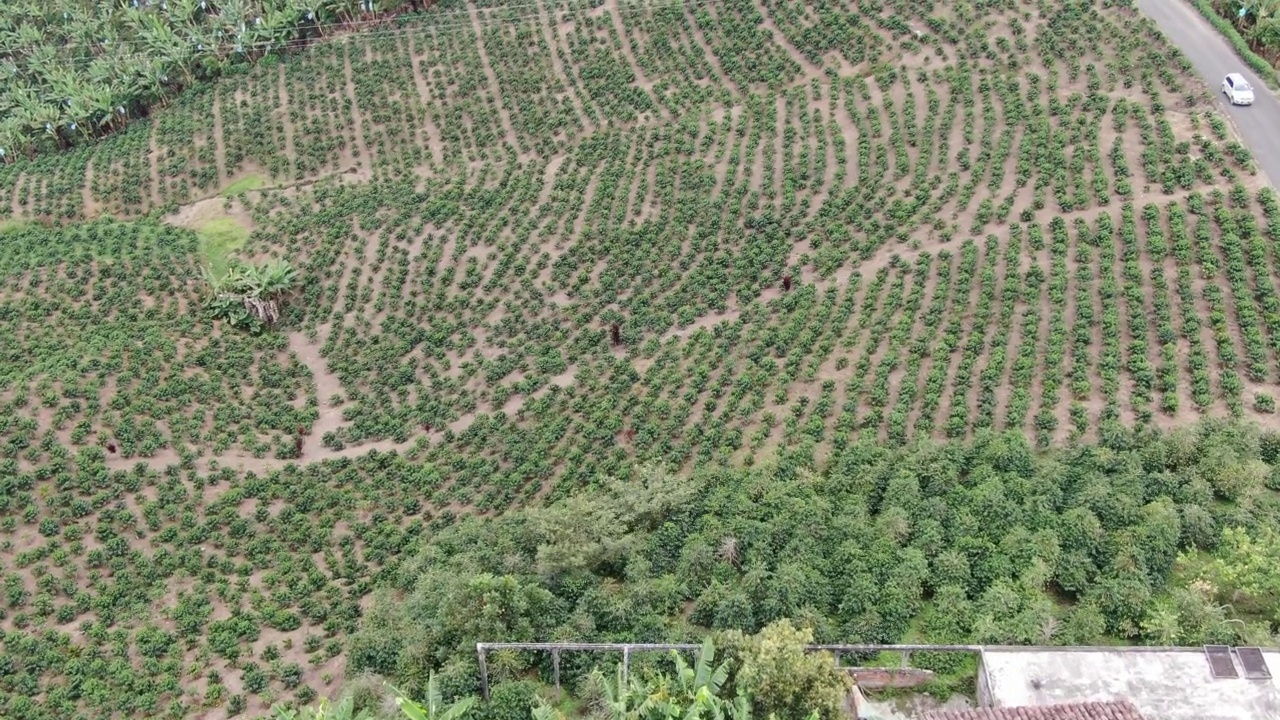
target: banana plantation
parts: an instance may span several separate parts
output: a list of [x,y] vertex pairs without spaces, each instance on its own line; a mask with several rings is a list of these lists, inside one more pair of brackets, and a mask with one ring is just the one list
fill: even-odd
[[330,33],[370,29],[403,10],[423,8],[421,0],[18,0],[5,3],[0,19],[0,158],[7,160],[38,151],[69,146],[111,132],[163,105],[192,85],[244,67],[265,56],[291,53]]

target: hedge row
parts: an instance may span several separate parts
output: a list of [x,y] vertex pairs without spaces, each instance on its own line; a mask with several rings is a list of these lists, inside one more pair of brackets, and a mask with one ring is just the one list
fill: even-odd
[[1280,85],[1280,79],[1277,75],[1275,67],[1268,61],[1253,51],[1231,22],[1217,13],[1209,0],[1189,0],[1197,9],[1231,44],[1236,52],[1266,83],[1274,88]]

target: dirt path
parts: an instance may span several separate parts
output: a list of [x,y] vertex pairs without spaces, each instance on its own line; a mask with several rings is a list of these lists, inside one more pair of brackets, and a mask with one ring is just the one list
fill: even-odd
[[[761,192],[764,185],[765,159],[765,139],[764,135],[757,126],[761,124],[760,119],[756,114],[751,113],[751,128],[744,139],[745,143],[744,147],[748,152],[743,154],[743,160],[750,163],[747,179],[749,192]],[[755,144],[752,148],[753,139]]]
[[585,133],[589,134],[595,131],[595,124],[585,108],[585,100],[581,97],[576,83],[571,82],[569,74],[565,67],[559,51],[566,48],[558,25],[553,18],[548,16],[544,5],[539,2],[537,23],[541,28],[542,35],[549,48],[549,55],[553,73],[567,91],[565,94],[569,99],[573,107],[575,115],[581,119]]
[[813,219],[832,195],[836,193],[835,182],[837,167],[836,145],[834,141],[835,135],[839,130],[829,112],[824,109],[815,112],[818,119],[814,119],[815,131],[819,138],[824,160],[824,171],[818,188],[811,188],[811,201],[807,219]]
[[[639,203],[644,203],[645,197],[638,197],[641,186],[645,184],[647,171],[653,160],[652,154],[654,145],[646,135],[640,135],[639,140],[633,147],[632,158],[628,162],[627,168],[630,176],[627,182],[627,192],[622,216],[624,220],[638,217],[643,209]],[[643,167],[638,163],[643,159]]]
[[[549,218],[549,224],[538,230],[538,239],[541,244],[541,250],[549,255],[550,259],[546,266],[538,275],[536,283],[545,290],[552,280],[552,272],[555,262],[570,248],[585,226],[587,213],[594,200],[599,174],[604,166],[597,166],[589,169],[575,168],[569,172],[587,172],[589,176],[580,204],[572,207],[578,208],[577,213],[572,216],[572,223],[569,227],[572,234],[567,238],[565,225],[570,223],[570,216],[560,215]],[[560,207],[569,207],[572,203],[566,202]]]
[[[714,183],[710,197],[718,197],[723,194],[730,181],[730,172],[729,161],[734,145],[734,137],[732,131],[733,117],[727,109],[718,111],[711,111],[713,115],[709,122],[716,122],[716,141],[714,149],[714,154],[710,156],[714,170]],[[722,112],[722,119],[717,121],[715,117],[716,112]]]
[[[614,31],[619,41],[618,46],[621,53],[631,68],[636,78],[636,85],[649,94],[654,84],[645,74],[637,60],[631,45],[632,41],[625,28],[618,5],[619,0],[605,0],[604,6],[611,18]],[[661,119],[665,121],[671,119],[670,111],[661,103],[654,101]]]
[[[431,156],[431,164],[438,168],[443,162],[443,143],[441,134],[434,121],[429,109],[422,112],[422,121],[423,125],[419,132],[420,143],[426,146]],[[417,93],[424,108],[429,108],[435,102],[428,83],[421,69],[421,63],[422,59],[414,54],[413,38],[405,38],[405,49],[413,76]]]
[[773,161],[772,168],[773,172],[772,187],[774,195],[774,205],[780,207],[783,200],[785,151],[784,146],[785,131],[790,119],[787,97],[783,94],[779,94],[775,100],[775,113],[773,147]]
[[858,150],[859,132],[857,125],[850,113],[847,103],[855,102],[853,97],[845,93],[843,87],[838,89],[833,86],[830,92],[839,92],[840,96],[835,105],[834,119],[844,143],[846,185],[853,179],[859,177],[859,154]]
[[543,172],[543,183],[542,188],[533,209],[540,209],[547,204],[553,191],[558,172],[567,157],[562,154],[557,154],[548,161]]
[[354,157],[353,161],[357,164],[372,168],[372,160],[369,156],[368,147],[364,134],[363,123],[360,108],[357,101],[350,53],[351,48],[349,43],[344,43],[343,71],[345,92],[351,104],[351,115],[354,140],[359,150],[359,157]]
[[[907,421],[920,401],[919,386],[925,375],[925,368],[934,346],[934,339],[951,303],[954,290],[956,270],[960,261],[953,253],[950,257],[934,257],[923,279],[924,293],[910,320],[904,317],[902,323],[910,322],[910,334],[899,343],[891,343],[897,356],[896,361],[889,374],[888,391],[883,411],[882,427],[878,431],[878,437],[890,440],[890,420],[903,402],[906,393],[906,412],[903,428],[908,438],[911,433],[911,424]],[[914,377],[910,375],[909,364],[912,358],[912,348],[917,345],[923,346],[924,351]],[[928,322],[929,310],[935,306],[941,308],[942,315],[934,322]],[[941,275],[945,272],[949,273],[944,285]]]
[[[282,129],[283,127],[285,149],[284,154],[289,161],[291,166],[296,156],[294,141],[294,128],[290,116],[290,99],[287,86],[284,65],[278,65],[278,89]],[[292,180],[294,175],[293,169],[292,166],[286,177]]]
[[[1007,247],[1002,247],[996,262],[997,273],[994,290],[992,315],[983,328],[970,328],[969,332],[980,332],[984,339],[983,352],[980,357],[981,369],[975,364],[974,369],[981,385],[983,375],[989,373],[997,376],[992,384],[994,397],[988,425],[993,429],[1000,427],[1003,420],[1002,412],[1007,403],[1009,392],[1007,377],[1014,362],[1021,338],[1024,303],[1021,294],[1024,280],[1022,260],[1026,254],[1024,241],[1020,240],[1015,259],[1011,257]],[[1002,351],[1003,365],[992,367],[996,349]],[[1019,293],[1012,299],[1007,298],[1006,293]],[[1001,347],[996,344],[1004,340]],[[970,417],[977,417],[971,412]]]
[[150,168],[150,191],[148,207],[152,207],[161,204],[160,183],[160,154],[157,137],[158,123],[153,121],[150,126],[148,155]]
[[825,77],[822,67],[813,63],[797,49],[777,25],[768,8],[757,0],[754,5],[763,18],[762,26],[769,31],[775,44],[784,50],[802,69],[802,75],[806,81],[815,78],[821,79]]
[[495,101],[496,108],[507,143],[514,151],[519,152],[520,146],[517,140],[517,136],[507,108],[502,98],[502,88],[492,67],[483,38],[483,31],[477,6],[473,4],[467,4],[467,10],[476,40],[476,47],[479,54],[481,66],[488,83],[492,89],[492,97],[499,99]]
[[741,90],[725,71],[718,57],[707,40],[693,13],[692,8],[686,6],[685,11],[686,19],[693,34],[693,39],[703,51],[709,63],[715,71],[715,77],[726,85],[737,95],[744,95]]
[[85,218],[92,218],[97,216],[101,211],[101,206],[94,198],[92,190],[95,170],[95,163],[93,157],[86,164],[84,183],[81,194],[81,201]]
[[228,178],[228,171],[226,165],[226,151],[224,141],[223,124],[220,103],[221,92],[222,88],[220,87],[215,90],[212,102],[212,141],[215,147],[214,156],[219,186],[224,185]]
[[330,329],[326,326],[322,326],[317,333],[317,340],[313,345],[304,334],[296,331],[288,334],[288,347],[311,372],[315,381],[319,415],[310,432],[304,439],[302,457],[311,457],[328,452],[321,444],[323,436],[327,433],[336,431],[343,425],[341,409],[328,404],[331,396],[343,394],[343,387],[336,375],[329,371],[327,365],[319,352],[327,339]]

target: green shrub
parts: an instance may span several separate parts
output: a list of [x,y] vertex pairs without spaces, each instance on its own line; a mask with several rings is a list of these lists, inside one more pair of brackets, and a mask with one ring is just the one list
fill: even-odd
[[489,701],[479,706],[478,720],[528,720],[531,708],[538,694],[539,687],[538,683],[527,680],[500,683],[491,688]]

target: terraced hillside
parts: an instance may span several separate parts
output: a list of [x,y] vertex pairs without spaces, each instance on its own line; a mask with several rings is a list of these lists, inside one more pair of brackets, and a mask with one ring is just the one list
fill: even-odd
[[[487,512],[565,494],[646,461],[681,470],[708,463],[820,462],[860,436],[896,445],[1013,428],[1047,446],[1106,436],[1132,426],[1178,427],[1205,416],[1239,416],[1273,427],[1280,381],[1280,204],[1180,56],[1125,1],[612,1],[444,4],[413,22],[328,39],[302,54],[198,90],[95,146],[0,167],[0,196],[12,197],[0,236],[0,558],[6,580],[6,651],[39,641],[57,658],[86,642],[117,643],[137,677],[169,677],[144,692],[175,718],[201,702],[219,717],[231,695],[252,695],[255,709],[300,687],[329,688],[341,678],[343,640],[385,565],[440,513]],[[226,331],[201,315],[202,267],[228,249],[244,257],[286,257],[304,272],[281,331],[257,337]],[[310,655],[265,681],[239,679],[238,660],[283,642]],[[80,687],[57,696],[46,677],[25,713],[112,694]],[[148,617],[168,640],[152,656],[140,648]]]

